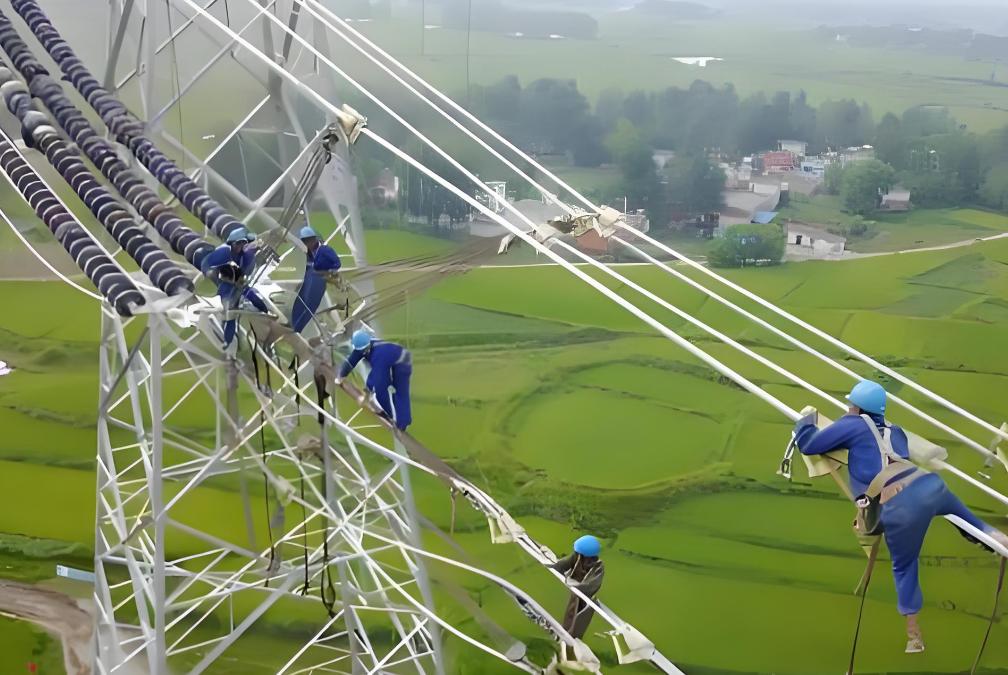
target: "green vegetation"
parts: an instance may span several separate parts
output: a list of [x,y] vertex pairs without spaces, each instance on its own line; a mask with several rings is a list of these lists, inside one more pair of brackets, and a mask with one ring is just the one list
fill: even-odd
[[[602,597],[690,671],[806,673],[811,662],[842,668],[856,605],[850,593],[864,562],[847,530],[850,509],[827,482],[784,484],[773,475],[789,427],[774,411],[725,381],[558,268],[479,269],[444,282],[424,296],[382,318],[385,332],[410,344],[416,357],[414,434],[500,500],[535,536],[559,551],[587,529],[605,536],[609,574]],[[1008,382],[999,349],[1005,340],[1008,245],[992,242],[961,249],[833,263],[809,263],[728,271],[732,278],[947,393],[988,420],[1003,417],[999,394]],[[0,411],[13,432],[0,437],[0,486],[10,503],[33,506],[3,511],[0,530],[15,535],[0,540],[0,561],[12,576],[30,581],[46,577],[56,562],[85,566],[92,540],[96,311],[89,301],[58,284],[3,283],[0,288],[12,303],[0,356],[19,368],[0,380]],[[923,670],[949,673],[962,670],[981,631],[996,570],[992,561],[937,524],[925,548],[924,578],[929,651],[911,664],[901,652],[891,581],[881,572],[869,593],[866,619],[874,627],[863,640],[859,661],[865,671]],[[843,376],[747,324],[655,269],[628,267],[621,270],[688,310],[839,395],[850,384]],[[490,545],[484,525],[472,511],[460,505],[455,538],[479,564],[516,582],[559,612],[564,591],[511,547]],[[233,652],[235,673],[247,659],[270,665],[323,612],[313,599],[268,613],[269,628]],[[642,302],[702,347],[797,408],[814,401],[780,377]],[[243,530],[235,484],[224,482],[194,494],[179,517],[206,525],[208,512],[219,535],[240,537]],[[541,636],[506,598],[477,582],[434,565],[435,584],[461,583],[504,628],[540,647]],[[367,235],[374,255],[388,259],[450,247],[448,242],[387,230]],[[445,530],[450,520],[449,500],[435,479],[416,476],[417,499],[424,514]],[[450,640],[458,672],[505,672]],[[970,472],[981,462],[939,432],[926,432]],[[996,523],[990,500],[954,482],[957,493]],[[734,632],[737,649],[724,650],[725,616],[745,617],[745,629]],[[995,636],[985,662],[989,668],[1008,666],[1008,651]],[[786,650],[766,649],[798,623],[805,638]],[[17,649],[0,655],[0,670],[17,672],[26,657]],[[989,213],[961,214],[978,227],[998,225]],[[185,425],[212,425],[197,409],[183,412]],[[589,644],[606,659],[613,657],[606,640],[589,635]],[[28,308],[58,302],[60,316],[32,314]],[[190,552],[194,543],[173,536],[172,552]],[[434,551],[458,555],[433,535],[426,542]],[[461,618],[447,592],[439,591],[446,613]],[[922,427],[897,411],[895,421]],[[16,624],[30,643],[33,629]],[[923,408],[946,419],[932,404]]]
[[858,253],[874,253],[946,245],[999,234],[1008,230],[1008,215],[970,208],[957,208],[937,209],[917,208],[901,213],[875,213],[866,218],[844,212],[839,196],[821,194],[810,198],[792,193],[789,205],[781,209],[779,218],[785,221],[789,219],[812,224],[847,237],[847,248]]
[[888,190],[892,183],[894,175],[893,168],[877,160],[870,160],[863,162],[859,162],[844,169],[840,181],[840,196],[846,210],[852,213],[863,216],[873,213],[878,207],[881,198],[880,194]]
[[[731,82],[742,97],[761,92],[805,90],[812,106],[827,100],[851,99],[866,102],[877,116],[925,104],[948,107],[951,114],[978,132],[1008,124],[1008,90],[999,86],[1007,75],[999,69],[992,82],[990,64],[947,54],[876,47],[862,47],[824,39],[814,31],[796,30],[770,22],[686,21],[635,12],[615,12],[599,17],[599,40],[533,40],[474,30],[470,44],[470,76],[473,83],[489,84],[514,74],[524,83],[543,77],[577,79],[579,89],[592,101],[608,89],[655,91],[670,87],[684,88],[700,77],[718,86]],[[376,21],[354,26],[382,45],[394,45],[397,56],[442,89],[465,94],[466,31],[445,27],[421,32],[419,7],[412,16],[403,15],[390,22]],[[715,55],[724,59],[702,69],[673,61],[673,56]],[[347,53],[347,67],[369,74],[374,70],[355,55]],[[766,45],[789,45],[787,50],[766,49]],[[476,90],[470,95],[474,105],[480,101]]]
[[786,242],[783,230],[777,224],[742,224],[728,227],[723,237],[718,238],[710,248],[708,258],[711,264],[718,267],[740,267],[748,265],[778,264],[783,257]]

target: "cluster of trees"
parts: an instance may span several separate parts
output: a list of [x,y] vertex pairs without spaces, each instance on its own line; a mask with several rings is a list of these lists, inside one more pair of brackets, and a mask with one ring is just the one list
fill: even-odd
[[883,194],[893,186],[896,171],[889,165],[876,159],[852,163],[846,167],[834,167],[829,169],[824,180],[824,187],[829,194],[840,195],[845,210],[851,213],[866,216],[878,209]]
[[979,203],[997,209],[1008,210],[1008,128],[981,135],[969,133],[953,120],[944,109],[913,108],[899,117],[892,114],[885,115],[875,130],[874,141],[877,161],[856,163],[843,170],[836,169],[829,171],[823,184],[827,191],[841,196],[846,210],[866,216],[878,207],[878,194],[897,183],[910,190],[911,198],[915,205],[923,207],[945,207]]
[[621,170],[624,181],[625,195],[633,208],[642,208],[646,210],[651,221],[659,226],[666,224],[674,214],[689,214],[717,210],[722,204],[722,192],[725,180],[725,174],[703,154],[685,152],[679,153],[659,168],[654,158],[654,151],[634,125],[622,118],[607,139],[606,148]]
[[[468,98],[469,108],[525,150],[538,154],[565,154],[575,165],[591,167],[608,162],[620,168],[623,184],[592,196],[601,202],[627,197],[630,209],[645,208],[654,226],[661,227],[676,213],[692,214],[720,208],[723,173],[707,158],[719,155],[734,158],[774,147],[778,139],[789,138],[808,142],[810,153],[871,144],[879,160],[827,175],[826,188],[842,197],[848,211],[867,215],[878,206],[879,191],[900,183],[908,188],[915,206],[932,207],[978,204],[1008,211],[1008,128],[985,134],[973,134],[940,108],[917,107],[899,115],[887,114],[876,124],[869,106],[852,100],[826,101],[813,107],[803,93],[758,94],[741,99],[730,84],[718,87],[699,80],[687,88],[670,88],[657,92],[604,90],[593,107],[573,80],[544,78],[524,84],[511,75],[489,86],[472,85]],[[436,195],[435,187],[410,209],[416,214],[463,213],[456,197]],[[433,133],[441,127],[428,110],[412,101],[402,102],[403,114]],[[389,140],[405,147],[412,141],[394,123],[383,124],[377,111],[374,125],[389,130]],[[654,162],[655,149],[671,150],[675,156],[663,168]],[[461,157],[470,170],[481,173],[485,156]],[[468,181],[459,178],[458,186],[471,191]]]
[[[718,87],[699,80],[686,89],[673,87],[657,92],[607,90],[601,93],[593,109],[572,80],[539,79],[523,87],[516,77],[507,77],[495,84],[474,89],[471,106],[525,148],[540,153],[567,153],[578,166],[596,166],[607,161],[618,164],[623,172],[625,192],[636,208],[648,208],[657,223],[672,209],[693,211],[716,208],[718,201],[708,190],[718,172],[703,158],[714,152],[736,157],[773,148],[779,138],[807,141],[810,153],[873,144],[879,159],[892,170],[885,171],[873,163],[852,173],[844,194],[851,212],[870,213],[868,186],[887,187],[898,182],[910,189],[914,204],[931,207],[981,203],[998,209],[1008,205],[1008,129],[981,135],[971,133],[941,108],[917,107],[899,116],[887,113],[877,124],[868,105],[851,100],[829,100],[813,107],[803,92],[739,97],[731,84]],[[674,150],[677,160],[664,171],[644,160],[657,148]],[[841,194],[840,176],[833,177],[833,192]]]
[[602,91],[596,107],[596,114],[606,128],[613,128],[617,120],[625,118],[632,122],[655,147],[694,152],[716,149],[726,154],[741,155],[774,148],[778,139],[794,139],[808,141],[811,151],[861,144],[871,137],[874,126],[872,114],[868,106],[851,100],[826,101],[816,107],[809,104],[805,93],[778,92],[769,97],[763,92],[741,99],[731,84],[718,87],[699,80],[686,89],[673,87],[657,92],[634,91],[627,94],[617,89]]
[[709,264],[720,267],[740,267],[752,265],[778,264],[785,253],[786,239],[782,228],[774,224],[743,224],[728,228],[724,237],[717,239],[712,246],[708,254]]

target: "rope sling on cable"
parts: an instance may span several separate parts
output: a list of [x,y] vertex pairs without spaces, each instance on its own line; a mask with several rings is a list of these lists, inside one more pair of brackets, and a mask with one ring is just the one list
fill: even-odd
[[330,163],[334,147],[340,138],[339,127],[335,124],[330,124],[320,134],[313,152],[278,222],[280,226],[263,237],[263,244],[257,252],[256,263],[260,270],[267,264],[280,262],[276,249],[285,240],[301,213],[307,211],[311,197],[326,165]]

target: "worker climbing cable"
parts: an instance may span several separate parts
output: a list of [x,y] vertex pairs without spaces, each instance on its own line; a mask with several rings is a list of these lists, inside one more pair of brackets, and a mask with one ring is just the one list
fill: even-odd
[[[226,243],[218,247],[203,259],[201,266],[202,273],[217,284],[217,294],[220,298],[225,310],[237,309],[242,301],[249,301],[259,312],[268,313],[268,308],[262,297],[251,287],[243,286],[245,280],[254,269],[254,255],[250,257],[245,255],[245,249],[248,243],[247,232],[243,229],[233,231],[227,238]],[[237,328],[237,319],[229,318],[224,321],[223,343],[225,348],[229,346],[235,335]]]
[[[585,535],[574,541],[573,553],[548,566],[563,574],[567,585],[588,597],[596,596],[601,587],[604,575],[604,565],[599,557],[601,545],[598,539],[591,535]],[[563,626],[575,639],[581,639],[585,634],[595,611],[577,594],[572,592],[566,608],[563,620]]]
[[334,250],[323,242],[313,228],[306,226],[300,230],[299,237],[307,248],[304,278],[293,303],[290,319],[290,325],[295,332],[301,333],[311,320],[317,310],[326,291],[328,275],[339,270],[341,266],[341,260]]
[[906,653],[924,652],[924,644],[917,616],[924,604],[918,573],[920,552],[931,520],[936,516],[954,515],[989,535],[997,542],[1008,545],[1008,536],[982,521],[953,494],[938,475],[920,468],[909,461],[909,445],[907,435],[900,427],[887,422],[884,417],[887,396],[883,386],[865,379],[854,386],[847,398],[851,405],[847,414],[820,431],[809,417],[798,420],[795,429],[795,443],[804,455],[819,455],[843,448],[848,449],[848,467],[851,493],[859,510],[855,526],[859,535],[868,536],[882,534],[889,549],[897,594],[897,609],[906,619],[907,640]]
[[[375,339],[370,332],[364,329],[359,329],[352,334],[351,345],[353,350],[341,367],[336,381],[338,385],[342,384],[342,380],[350,374],[363,358],[371,366],[366,381],[366,388],[373,393],[385,416],[394,422],[398,430],[405,430],[412,421],[409,388],[412,371],[412,361],[410,351],[398,344]],[[391,387],[395,391],[390,398],[389,392]]]

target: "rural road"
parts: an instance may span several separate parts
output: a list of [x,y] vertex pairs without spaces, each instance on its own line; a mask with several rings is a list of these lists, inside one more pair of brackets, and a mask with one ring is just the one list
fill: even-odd
[[16,619],[28,621],[37,625],[61,639],[65,671],[69,675],[91,675],[91,644],[93,620],[89,614],[78,606],[74,598],[55,591],[7,580],[0,580],[0,613]]
[[944,250],[951,249],[973,245],[978,242],[992,241],[1004,238],[1008,238],[1008,232],[1002,233],[985,237],[973,238],[948,244],[926,247],[905,249],[893,251],[866,253],[844,252],[848,254],[838,258],[829,258],[829,260],[844,260],[858,258],[876,257],[909,253]]

